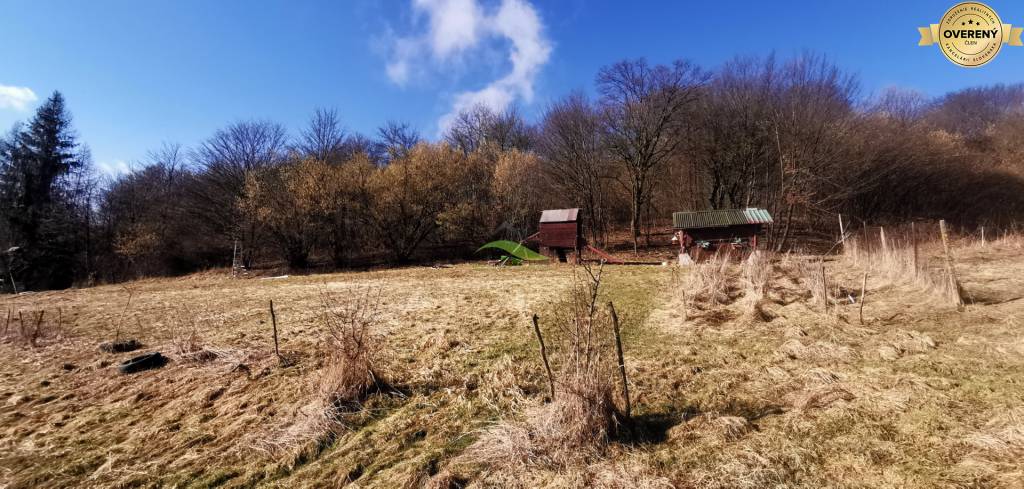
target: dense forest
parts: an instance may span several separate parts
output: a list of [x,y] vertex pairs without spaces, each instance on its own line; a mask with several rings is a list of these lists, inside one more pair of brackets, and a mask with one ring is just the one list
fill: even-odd
[[837,212],[856,221],[878,223],[943,218],[962,227],[1015,225],[1024,213],[1024,84],[969,88],[934,98],[898,88],[867,97],[856,78],[822,57],[808,54],[789,59],[738,58],[711,72],[685,61],[659,66],[640,60],[621,61],[598,71],[592,96],[574,92],[550,104],[534,124],[513,109],[497,113],[482,106],[459,114],[438,142],[425,141],[409,124],[388,121],[372,136],[347,132],[337,110],[317,110],[297,135],[271,121],[235,121],[191,148],[170,143],[152,151],[134,172],[111,177],[93,170],[87,146],[77,138],[64,97],[55,92],[30,120],[0,138],[0,240],[7,289],[12,281],[33,291],[230,266],[236,249],[243,265],[346,268],[376,263],[403,263],[439,256],[465,256],[485,240],[500,237],[520,240],[531,233],[541,208],[582,207],[588,239],[602,245],[615,230],[629,230],[634,250],[648,245],[649,232],[663,226],[673,210],[758,206],[767,208],[776,219],[767,241],[775,249],[789,249],[815,233],[830,234]]

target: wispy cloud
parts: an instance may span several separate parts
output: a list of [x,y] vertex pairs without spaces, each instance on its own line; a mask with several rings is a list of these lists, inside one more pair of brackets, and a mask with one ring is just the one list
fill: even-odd
[[[545,35],[542,21],[535,8],[525,0],[502,0],[496,10],[488,12],[475,0],[413,0],[413,9],[419,19],[427,18],[426,31],[395,39],[391,46],[386,71],[392,82],[401,86],[410,83],[412,77],[427,73],[424,64],[445,68],[472,52],[476,52],[492,42],[507,42],[511,71],[478,89],[460,92],[454,95],[450,112],[441,117],[438,123],[443,131],[459,111],[481,104],[497,111],[503,110],[518,99],[528,103],[533,99],[535,78],[551,56],[552,44]],[[473,61],[479,64],[488,58],[481,56]]]
[[113,160],[111,161],[104,161],[96,163],[96,168],[103,173],[112,176],[117,176],[121,174],[126,174],[132,171],[132,167],[122,160]]
[[31,104],[39,98],[36,95],[30,88],[4,85],[0,85],[0,109],[12,109],[18,111],[25,111],[29,110]]

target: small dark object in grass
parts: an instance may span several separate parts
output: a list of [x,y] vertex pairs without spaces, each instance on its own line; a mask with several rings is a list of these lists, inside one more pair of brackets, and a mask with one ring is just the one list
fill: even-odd
[[168,359],[158,352],[153,352],[134,357],[120,364],[118,368],[121,373],[128,374],[161,367],[167,363]]
[[66,371],[70,371],[75,369],[77,368],[74,364],[70,363],[65,363],[62,365],[62,369]]
[[128,339],[126,340],[119,340],[111,342],[104,342],[99,345],[100,350],[107,353],[120,353],[133,351],[142,347],[142,344],[138,341],[134,339]]

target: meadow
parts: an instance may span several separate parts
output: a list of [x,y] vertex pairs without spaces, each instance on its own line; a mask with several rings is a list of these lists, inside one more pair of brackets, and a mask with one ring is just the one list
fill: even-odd
[[[543,264],[501,268],[478,263],[303,276],[232,278],[223,270],[91,288],[4,296],[0,310],[7,318],[0,343],[0,487],[1020,487],[1024,480],[1024,334],[1024,240],[1011,235],[983,242],[972,236],[954,240],[952,252],[965,306],[953,302],[941,245],[924,241],[912,266],[907,242],[892,241],[884,248],[848,243],[846,252],[827,256],[765,253],[742,260],[713,259],[693,267]],[[626,408],[606,309],[610,301],[617,311],[631,410]],[[170,360],[163,367],[132,374],[117,371],[121,360],[158,350]],[[136,339],[142,348],[117,354],[99,350],[100,343]],[[554,373],[548,376],[531,319],[536,313]],[[274,348],[274,321],[279,336],[279,355]]]

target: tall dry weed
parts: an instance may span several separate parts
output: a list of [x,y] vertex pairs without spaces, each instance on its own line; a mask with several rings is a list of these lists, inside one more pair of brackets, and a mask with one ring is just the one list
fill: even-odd
[[600,291],[603,269],[583,265],[575,270],[570,296],[558,305],[550,321],[546,321],[546,341],[553,345],[554,360],[555,396],[550,403],[529,409],[525,420],[502,422],[492,427],[460,458],[461,462],[483,463],[500,468],[535,465],[561,467],[582,463],[602,453],[622,418],[615,404],[616,366],[612,320],[606,308],[600,306]]
[[688,274],[681,284],[680,291],[685,310],[705,309],[729,303],[733,300],[732,294],[736,287],[735,278],[730,273],[731,258],[729,253],[719,251],[713,254],[705,261],[692,265]]
[[819,257],[816,259],[810,258],[797,261],[795,266],[802,285],[811,295],[811,302],[815,305],[821,307],[825,313],[829,312],[831,305],[830,284],[824,262],[824,257]]
[[754,251],[743,261],[741,273],[744,293],[744,298],[749,302],[757,303],[766,297],[769,291],[774,268],[772,261],[773,257],[770,253],[763,251]]
[[339,423],[343,414],[356,410],[368,394],[384,385],[379,371],[381,360],[383,340],[377,331],[381,291],[369,289],[352,291],[346,291],[344,296],[330,292],[326,287],[321,289],[322,322],[327,346],[327,364],[321,374],[318,386],[318,398],[322,405],[324,416],[328,422]]
[[320,291],[320,325],[326,350],[324,354],[324,366],[310,384],[310,402],[302,407],[291,424],[256,443],[255,447],[273,454],[291,453],[294,460],[303,460],[327,446],[338,436],[348,430],[347,417],[360,411],[364,403],[372,393],[390,389],[381,372],[384,348],[383,338],[377,330],[378,326],[381,291],[372,289],[350,290],[334,293],[323,287]]
[[946,300],[952,299],[958,293],[943,264],[944,258],[941,245],[934,236],[918,230],[904,233],[890,232],[882,245],[881,234],[877,243],[872,243],[870,237],[863,236],[847,239],[844,249],[844,254],[853,265],[867,272],[873,280],[882,280],[892,284],[911,285],[921,290],[941,297]]

